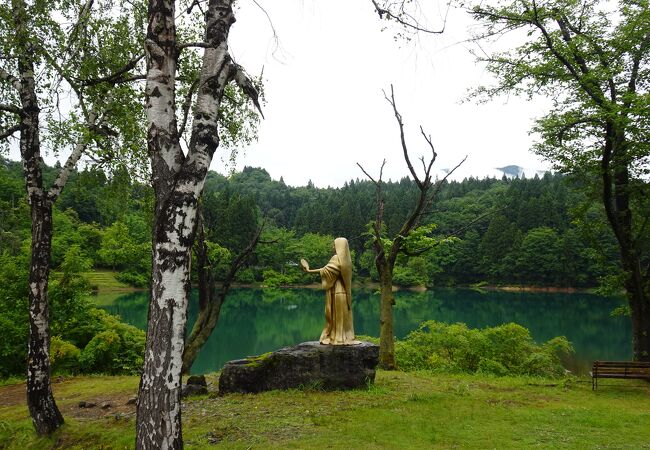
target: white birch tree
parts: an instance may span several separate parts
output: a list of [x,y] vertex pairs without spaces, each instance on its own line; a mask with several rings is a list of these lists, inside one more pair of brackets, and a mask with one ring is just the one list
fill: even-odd
[[[138,103],[129,100],[135,97],[123,89],[114,89],[103,80],[103,71],[117,64],[121,66],[132,57],[130,43],[137,34],[133,16],[124,16],[120,6],[92,0],[59,2],[14,0],[0,7],[0,140],[9,140],[19,134],[19,145],[32,224],[31,237],[31,257],[29,275],[29,308],[30,326],[27,365],[27,403],[37,434],[48,435],[64,422],[51,393],[49,347],[50,339],[48,291],[52,234],[52,208],[65,186],[70,174],[83,154],[93,154],[100,159],[115,159],[124,147],[132,147],[133,128],[129,119],[113,122],[112,117],[123,117],[118,111],[124,107],[131,112],[128,117],[137,120]],[[58,152],[69,151],[69,155],[53,183],[47,187],[42,177],[43,151]]]
[[[153,234],[151,297],[149,310],[145,359],[139,390],[136,426],[136,447],[151,449],[182,448],[181,413],[181,374],[190,281],[191,250],[196,233],[197,205],[209,167],[220,140],[218,123],[224,97],[230,83],[234,82],[259,107],[257,90],[242,68],[234,62],[228,51],[228,37],[230,28],[235,21],[231,0],[209,0],[207,4],[195,2],[187,9],[205,8],[203,24],[203,40],[199,42],[179,42],[175,1],[167,0],[150,0],[148,6],[148,24],[145,44],[147,63],[145,98],[147,121],[147,140],[155,199]],[[181,133],[176,118],[178,70],[183,53],[193,47],[203,48],[200,75],[194,87],[196,94],[191,114],[192,124],[186,153],[181,146]],[[189,105],[194,94],[191,89],[184,98]]]

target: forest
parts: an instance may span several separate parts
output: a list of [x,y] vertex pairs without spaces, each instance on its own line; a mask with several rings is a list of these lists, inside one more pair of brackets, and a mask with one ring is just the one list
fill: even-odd
[[[446,182],[427,215],[425,225],[435,225],[434,236],[453,238],[421,256],[401,256],[395,270],[394,284],[404,287],[423,286],[427,287],[481,284],[549,287],[600,288],[609,292],[616,291],[615,274],[620,270],[614,238],[605,226],[593,226],[604,221],[602,208],[585,194],[578,179],[548,173],[534,178],[469,179]],[[226,268],[232,257],[242,251],[263,221],[263,244],[259,244],[237,275],[238,283],[271,286],[308,284],[315,281],[299,269],[297,263],[302,256],[317,264],[324,264],[331,253],[331,243],[336,236],[346,236],[354,253],[355,279],[359,282],[378,281],[367,229],[374,213],[374,187],[370,181],[351,180],[341,188],[289,187],[281,180],[273,180],[264,169],[247,167],[242,171],[225,177],[213,171],[208,174],[202,201],[208,242],[217,267]],[[68,186],[55,206],[52,263],[54,270],[61,271],[67,254],[76,254],[83,270],[115,270],[119,280],[137,287],[147,287],[150,279],[151,255],[150,239],[153,201],[151,187],[131,179],[126,172],[116,172],[110,179],[101,171],[89,169],[72,174]],[[19,163],[2,159],[2,209],[0,249],[3,255],[25,261],[25,240],[29,238],[30,226]],[[398,182],[387,182],[385,220],[389,233],[396,231],[412,207],[417,189],[412,181],[406,177]]]

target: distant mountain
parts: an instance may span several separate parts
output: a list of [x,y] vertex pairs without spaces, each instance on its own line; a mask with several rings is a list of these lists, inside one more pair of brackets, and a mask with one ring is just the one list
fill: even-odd
[[542,176],[548,171],[530,168],[524,168],[520,166],[516,165],[503,166],[495,169],[501,172],[507,177],[510,178],[520,177],[518,178],[533,178],[535,175]]

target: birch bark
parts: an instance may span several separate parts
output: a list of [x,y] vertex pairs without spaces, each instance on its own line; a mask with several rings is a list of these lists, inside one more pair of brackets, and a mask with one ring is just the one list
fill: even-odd
[[29,274],[29,316],[30,320],[27,367],[27,403],[35,430],[40,435],[48,435],[63,424],[63,418],[56,404],[51,389],[49,352],[50,336],[48,294],[52,229],[52,206],[43,189],[40,159],[39,115],[40,111],[36,94],[33,54],[30,47],[27,27],[25,5],[23,1],[13,0],[12,6],[19,50],[18,68],[19,76],[12,84],[18,91],[21,104],[20,127],[20,151],[29,205],[31,210],[32,230],[31,254]]
[[219,143],[218,128],[218,112],[226,85],[234,79],[257,105],[257,93],[242,69],[233,62],[228,53],[228,33],[235,20],[232,8],[232,0],[210,0],[205,15],[205,46],[197,96],[194,106],[191,136],[187,156],[182,152],[175,113],[176,107],[175,89],[178,58],[181,48],[177,42],[175,22],[175,3],[168,0],[149,0],[149,22],[146,41],[147,63],[146,104],[148,127],[148,147],[152,168],[152,178],[156,201],[152,243],[152,277],[145,358],[139,391],[136,426],[136,448],[143,449],[183,448],[180,401],[182,358],[185,336],[187,306],[190,288],[191,249],[196,233],[197,205],[213,155]]

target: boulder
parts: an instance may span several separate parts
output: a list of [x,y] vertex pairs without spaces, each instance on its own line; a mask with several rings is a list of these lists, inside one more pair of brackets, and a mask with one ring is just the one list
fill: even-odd
[[185,385],[181,389],[181,397],[184,398],[190,396],[199,395],[203,395],[208,394],[207,383],[204,375],[195,375],[189,377]]
[[254,357],[227,362],[222,370],[219,381],[219,394],[238,392],[243,393],[254,393],[271,390],[307,387],[313,387],[325,390],[336,390],[366,387],[368,383],[374,382],[376,367],[378,363],[379,346],[365,341],[355,345],[323,345],[316,341],[310,341]]

